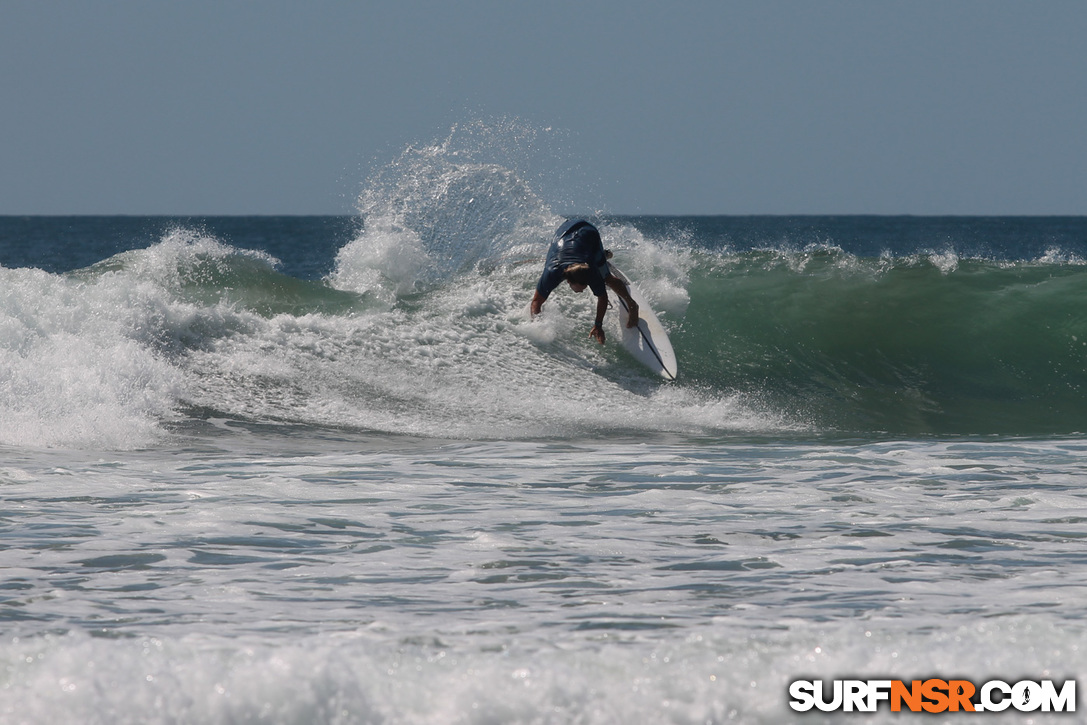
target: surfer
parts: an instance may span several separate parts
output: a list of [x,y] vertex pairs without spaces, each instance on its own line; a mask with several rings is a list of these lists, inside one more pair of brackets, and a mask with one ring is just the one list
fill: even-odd
[[628,327],[636,327],[638,323],[638,305],[632,298],[625,282],[612,274],[607,261],[612,256],[610,251],[604,249],[599,232],[595,226],[582,219],[573,219],[560,226],[548,251],[544,267],[530,306],[532,316],[540,314],[543,304],[553,290],[565,279],[574,292],[580,293],[589,287],[597,298],[596,320],[588,335],[601,344],[605,343],[605,334],[602,327],[604,316],[609,304],[607,290],[608,286],[625,302],[629,310]]

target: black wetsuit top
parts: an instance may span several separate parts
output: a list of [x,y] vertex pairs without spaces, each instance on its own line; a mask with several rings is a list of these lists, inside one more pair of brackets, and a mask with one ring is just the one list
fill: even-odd
[[580,263],[589,264],[590,270],[588,286],[597,297],[606,295],[605,278],[609,272],[608,264],[600,235],[596,227],[583,219],[573,219],[560,226],[548,251],[544,266],[544,270],[537,285],[537,291],[544,300],[563,280],[563,270],[568,266]]

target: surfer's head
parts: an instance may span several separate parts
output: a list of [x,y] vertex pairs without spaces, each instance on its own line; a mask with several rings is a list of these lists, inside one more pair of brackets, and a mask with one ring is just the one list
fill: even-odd
[[563,276],[573,291],[580,293],[588,287],[591,275],[591,268],[585,262],[566,266],[563,271]]

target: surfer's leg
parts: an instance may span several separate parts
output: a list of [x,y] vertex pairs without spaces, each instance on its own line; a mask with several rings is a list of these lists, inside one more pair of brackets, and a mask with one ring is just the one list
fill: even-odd
[[627,326],[632,328],[637,326],[639,318],[638,311],[638,304],[634,301],[629,292],[628,286],[620,279],[614,275],[608,274],[605,278],[606,285],[610,288],[625,302],[629,312],[629,316]]

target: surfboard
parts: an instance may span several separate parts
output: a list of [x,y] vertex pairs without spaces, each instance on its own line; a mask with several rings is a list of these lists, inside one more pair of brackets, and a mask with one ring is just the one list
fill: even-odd
[[622,272],[609,262],[609,266],[612,274],[627,284],[631,296],[638,305],[639,311],[639,321],[637,327],[628,328],[629,312],[627,305],[618,295],[612,295],[619,300],[618,310],[622,344],[635,359],[667,380],[672,381],[676,379],[678,368],[675,354],[667,334],[650,306],[637,289]]

